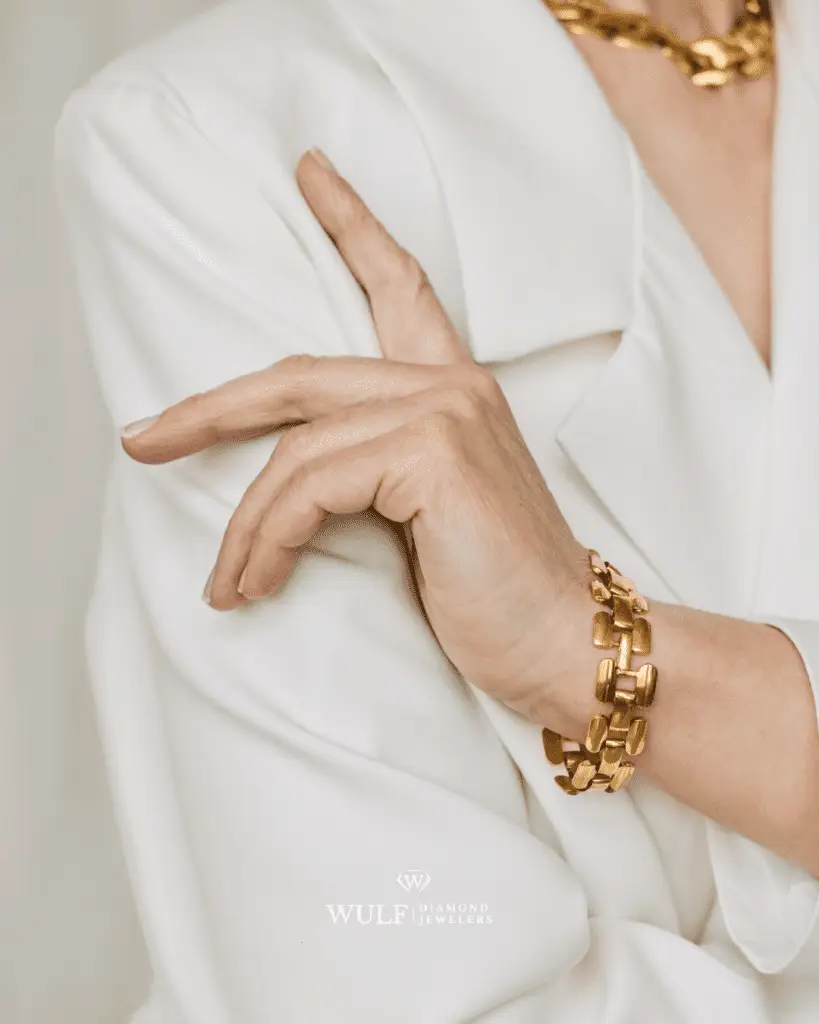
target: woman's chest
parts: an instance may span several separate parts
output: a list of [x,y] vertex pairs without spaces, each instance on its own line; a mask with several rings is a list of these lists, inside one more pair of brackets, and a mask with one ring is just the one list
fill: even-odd
[[585,36],[569,37],[590,68],[615,116],[624,128],[640,162],[696,246],[736,312],[751,342],[766,366],[770,365],[771,323],[771,273],[770,242],[772,155],[776,88],[773,74],[751,82],[738,81],[715,91],[695,87],[658,49],[626,50],[607,41]]

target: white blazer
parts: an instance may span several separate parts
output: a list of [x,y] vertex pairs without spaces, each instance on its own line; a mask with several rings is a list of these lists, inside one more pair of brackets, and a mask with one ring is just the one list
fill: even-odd
[[[815,0],[791,0],[777,12],[781,78],[775,160],[773,373],[771,377],[693,242],[648,177],[585,62],[539,0],[236,0],[116,60],[70,97],[56,131],[57,179],[73,245],[96,367],[116,427],[294,352],[379,354],[365,298],[297,190],[293,168],[304,149],[321,145],[401,243],[418,257],[477,359],[493,365],[546,479],[579,539],[619,566],[646,595],[779,625],[800,649],[815,687],[819,679],[819,16]],[[819,1018],[819,881],[637,779],[629,791],[568,799],[556,786],[536,727],[453,673],[412,598],[401,535],[371,515],[336,520],[321,533],[281,596],[224,614],[199,600],[230,514],[271,451],[270,436],[154,468],[128,460],[112,430],[114,451],[95,594],[87,617],[87,649],[116,808],[156,980],[140,1024],[458,1024],[804,1022]],[[773,773],[789,751],[761,747]]]

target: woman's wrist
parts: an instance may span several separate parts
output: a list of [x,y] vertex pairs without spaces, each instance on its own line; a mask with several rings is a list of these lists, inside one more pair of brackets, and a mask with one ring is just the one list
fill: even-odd
[[[579,725],[579,718],[591,704],[581,694],[584,676],[590,681],[588,689],[594,698],[594,674],[597,662],[596,653],[591,643],[593,614],[596,609],[589,593],[588,551],[584,548],[585,579],[581,569],[563,589],[560,600],[545,624],[538,626],[537,653],[521,670],[523,679],[521,689],[527,696],[517,704],[506,702],[534,723],[562,732],[568,738],[570,732],[585,732],[586,725]],[[589,674],[589,655],[591,655],[591,674]]]
[[595,697],[595,677],[601,654],[592,644],[593,616],[599,608],[589,594],[588,580],[584,586],[566,607],[560,638],[553,645],[555,656],[551,660],[537,722],[573,741],[581,741],[586,735],[590,718],[601,709]]

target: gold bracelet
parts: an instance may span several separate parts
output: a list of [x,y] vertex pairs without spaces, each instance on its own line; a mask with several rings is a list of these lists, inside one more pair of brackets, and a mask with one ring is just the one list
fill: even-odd
[[[608,609],[596,612],[593,623],[593,644],[600,648],[619,648],[617,659],[605,658],[599,662],[596,685],[596,697],[601,703],[614,705],[611,713],[592,716],[584,743],[567,740],[548,728],[543,728],[543,748],[549,763],[566,767],[567,775],[556,776],[555,781],[566,793],[572,795],[592,789],[614,792],[628,785],[634,773],[635,762],[623,758],[639,755],[645,747],[647,720],[642,717],[632,717],[634,709],[650,707],[654,699],[658,672],[654,665],[647,663],[632,669],[632,654],[645,655],[651,651],[651,631],[649,621],[642,616],[648,612],[648,602],[636,591],[633,581],[623,576],[611,563],[603,561],[595,550],[589,548],[589,563],[594,575],[589,585],[593,599]],[[633,689],[620,688],[621,677],[634,679]]]

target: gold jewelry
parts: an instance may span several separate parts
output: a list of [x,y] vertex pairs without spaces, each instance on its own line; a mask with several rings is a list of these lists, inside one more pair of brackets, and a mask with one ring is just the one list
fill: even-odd
[[[654,700],[658,672],[654,665],[646,663],[636,669],[631,664],[632,654],[649,655],[651,647],[651,631],[649,621],[643,617],[648,611],[648,602],[636,590],[632,581],[623,576],[611,563],[603,561],[595,550],[589,548],[589,563],[594,575],[590,583],[591,597],[608,610],[598,610],[593,619],[593,645],[602,648],[619,648],[617,659],[607,657],[599,662],[595,693],[600,702],[614,705],[610,715],[600,714],[592,716],[584,743],[574,743],[545,727],[542,732],[544,752],[551,764],[565,766],[568,775],[555,776],[555,782],[569,795],[593,789],[614,792],[627,785],[634,774],[635,762],[622,758],[640,755],[645,745],[647,722],[644,717],[632,717],[635,708],[648,708]],[[634,679],[633,689],[620,688],[621,677]],[[564,744],[572,744],[570,749],[564,749]]]
[[689,42],[681,39],[668,28],[654,24],[648,15],[611,9],[604,0],[542,0],[569,33],[606,39],[621,47],[641,49],[656,47],[699,87],[719,88],[738,78],[759,79],[772,71],[775,58],[772,23],[770,13],[770,0],[745,0],[744,9],[732,30],[722,36],[708,36]]

